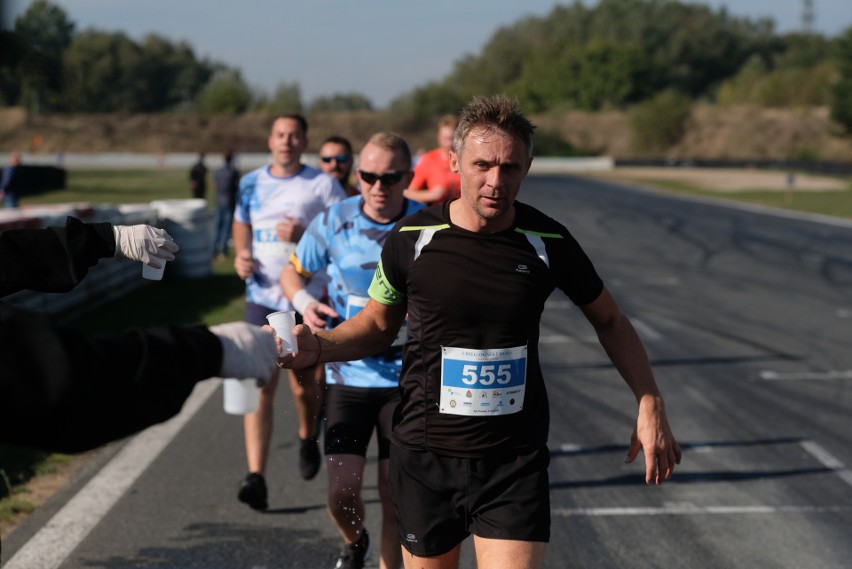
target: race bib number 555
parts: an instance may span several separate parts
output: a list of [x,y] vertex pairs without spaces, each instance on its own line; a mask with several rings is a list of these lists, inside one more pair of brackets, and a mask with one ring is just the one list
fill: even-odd
[[524,400],[527,356],[527,346],[520,346],[511,348],[491,349],[472,349],[449,347],[442,347],[440,413],[474,416],[490,416],[516,413],[522,409]]

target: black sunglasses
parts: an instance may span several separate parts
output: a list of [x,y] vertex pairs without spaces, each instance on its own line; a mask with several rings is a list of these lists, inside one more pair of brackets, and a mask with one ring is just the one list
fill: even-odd
[[330,163],[333,161],[340,163],[347,162],[350,160],[350,156],[345,154],[339,154],[341,155],[325,156],[320,157],[320,160],[325,163]]
[[365,171],[359,169],[358,172],[362,180],[369,185],[373,185],[379,180],[383,186],[391,186],[397,183],[405,176],[406,172],[402,171],[392,171],[380,175],[375,173]]

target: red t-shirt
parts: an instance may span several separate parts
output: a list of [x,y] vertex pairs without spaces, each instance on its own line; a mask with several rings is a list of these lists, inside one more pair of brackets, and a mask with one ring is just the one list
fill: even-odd
[[414,175],[410,187],[417,190],[442,187],[448,190],[441,202],[460,197],[460,177],[458,173],[451,172],[449,159],[439,147],[423,155],[414,168]]

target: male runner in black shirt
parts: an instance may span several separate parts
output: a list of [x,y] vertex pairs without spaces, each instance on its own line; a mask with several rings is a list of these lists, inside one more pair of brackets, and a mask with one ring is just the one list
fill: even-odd
[[532,125],[507,97],[476,98],[462,110],[451,156],[452,168],[461,174],[461,198],[426,209],[400,221],[387,240],[370,291],[371,300],[359,314],[333,330],[313,335],[307,327],[299,329],[299,355],[280,358],[279,366],[303,368],[321,361],[355,360],[390,345],[407,313],[409,332],[400,380],[401,402],[395,416],[391,454],[391,479],[406,567],[457,568],[461,542],[473,532],[478,567],[540,568],[550,531],[547,434],[549,405],[538,359],[539,322],[546,300],[555,287],[566,293],[592,324],[604,349],[638,400],[638,418],[628,457],[631,461],[644,449],[647,483],[667,481],[682,454],[668,424],[663,403],[639,336],[603,284],[587,256],[565,227],[537,210],[515,200],[532,161]]

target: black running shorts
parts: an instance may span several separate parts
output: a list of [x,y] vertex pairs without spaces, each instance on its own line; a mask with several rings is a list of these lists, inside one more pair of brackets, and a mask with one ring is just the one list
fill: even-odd
[[427,451],[413,450],[391,445],[391,483],[401,542],[410,553],[423,557],[437,556],[450,551],[472,533],[482,538],[548,542],[550,534],[550,513],[548,468],[550,459],[547,447],[525,453],[481,458],[463,458],[440,455]]
[[399,391],[397,387],[387,388],[374,388],[354,387],[337,384],[328,384],[325,399],[325,455],[350,454],[365,456],[373,430],[377,433],[379,459],[387,459],[389,455],[390,438],[393,412],[399,401]]

